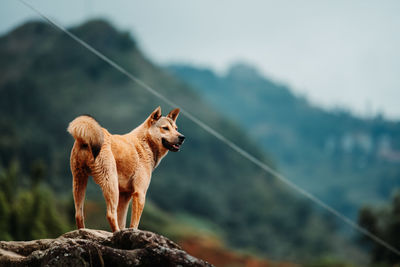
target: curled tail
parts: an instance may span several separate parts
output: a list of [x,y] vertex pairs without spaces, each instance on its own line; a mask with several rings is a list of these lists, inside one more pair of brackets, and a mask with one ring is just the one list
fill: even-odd
[[68,125],[67,131],[73,136],[75,140],[83,145],[88,145],[92,153],[94,158],[96,158],[100,151],[104,140],[104,135],[101,127],[97,121],[93,118],[87,115],[83,115],[76,118]]

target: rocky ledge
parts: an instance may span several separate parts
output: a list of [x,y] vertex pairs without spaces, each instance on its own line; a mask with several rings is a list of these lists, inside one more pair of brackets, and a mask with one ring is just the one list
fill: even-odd
[[146,231],[127,229],[112,233],[106,231],[86,229],[82,229],[66,233],[55,239],[45,239],[29,241],[0,241],[0,266],[213,266],[202,260],[196,258],[183,251],[177,244],[162,236]]

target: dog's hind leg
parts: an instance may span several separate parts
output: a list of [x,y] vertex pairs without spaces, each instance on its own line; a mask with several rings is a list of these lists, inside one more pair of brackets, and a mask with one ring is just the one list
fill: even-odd
[[81,153],[74,145],[71,155],[71,170],[73,177],[73,195],[75,207],[75,214],[76,224],[78,229],[85,228],[84,221],[84,209],[83,211],[84,205],[85,193],[88,179],[88,175],[87,168],[84,162],[81,157],[82,157]]
[[93,176],[94,180],[102,189],[106,204],[107,210],[107,219],[110,225],[113,232],[121,230],[119,228],[117,216],[117,210],[119,193],[118,182],[118,178],[116,165],[114,157],[111,151],[106,149],[102,149],[94,164]]
[[111,182],[107,185],[103,187],[103,193],[106,201],[107,211],[107,219],[109,222],[111,229],[113,232],[121,230],[120,229],[118,223],[117,216],[118,194],[118,185],[117,176],[115,173],[115,178],[110,178],[110,180],[115,180],[115,182]]
[[128,207],[129,202],[131,198],[131,193],[129,192],[120,192],[119,194],[119,198],[117,211],[118,219],[118,224],[120,228],[120,229],[124,229],[126,226],[126,219]]
[[88,179],[88,175],[82,174],[77,174],[79,175],[74,175],[73,180],[73,194],[75,206],[75,214],[76,224],[78,229],[85,228],[84,219],[84,204],[85,192],[87,184]]

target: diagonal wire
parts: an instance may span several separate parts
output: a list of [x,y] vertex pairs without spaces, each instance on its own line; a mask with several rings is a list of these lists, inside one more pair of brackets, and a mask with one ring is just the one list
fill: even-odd
[[217,138],[239,154],[265,171],[275,177],[288,186],[310,200],[337,217],[350,226],[362,234],[368,237],[375,242],[386,248],[400,257],[400,250],[396,248],[371,232],[361,226],[320,199],[292,182],[284,176],[240,147],[205,123],[190,113],[168,98],[163,95],[129,72],[124,68],[81,39],[64,27],[41,12],[25,0],[18,0],[23,4],[32,10],[54,27],[59,29],[81,45],[119,71],[133,81],[172,107],[176,107],[180,108],[182,114],[192,121],[207,132]]

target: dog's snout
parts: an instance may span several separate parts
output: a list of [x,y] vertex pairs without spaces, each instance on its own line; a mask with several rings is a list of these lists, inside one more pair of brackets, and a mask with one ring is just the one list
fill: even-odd
[[182,143],[185,139],[185,136],[183,135],[181,135],[178,137],[180,142]]

